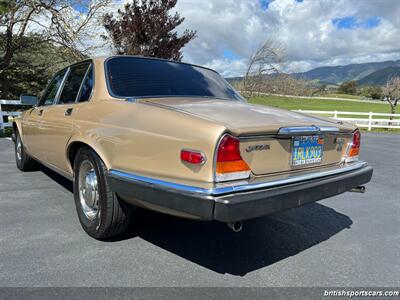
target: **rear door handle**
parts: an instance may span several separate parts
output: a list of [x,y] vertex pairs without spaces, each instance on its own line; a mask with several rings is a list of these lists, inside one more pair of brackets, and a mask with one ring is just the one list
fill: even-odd
[[73,110],[73,108],[69,108],[65,111],[64,115],[66,116],[70,116],[72,114]]
[[43,109],[41,109],[37,112],[38,116],[41,116],[43,113]]

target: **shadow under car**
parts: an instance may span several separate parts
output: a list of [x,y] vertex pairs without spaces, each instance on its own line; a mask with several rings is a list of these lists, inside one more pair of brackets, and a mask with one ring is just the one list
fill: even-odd
[[[223,223],[217,222],[206,222],[183,219],[141,209],[134,212],[132,221],[126,232],[121,235],[107,241],[109,242],[121,242],[128,239],[139,237],[157,246],[199,265],[219,273],[243,276],[250,272],[273,264],[286,258],[297,254],[328,239],[346,228],[350,228],[352,221],[349,217],[321,204],[311,203],[301,207],[295,208],[265,217],[246,221],[243,222],[243,230],[236,234]],[[45,167],[39,168],[49,177],[72,193],[72,182]]]

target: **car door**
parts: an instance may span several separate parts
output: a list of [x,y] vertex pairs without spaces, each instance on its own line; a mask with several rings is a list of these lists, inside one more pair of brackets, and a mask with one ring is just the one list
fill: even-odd
[[84,62],[70,67],[67,74],[61,91],[58,97],[56,104],[50,107],[49,108],[42,120],[43,132],[43,136],[46,140],[49,146],[44,150],[45,160],[48,163],[52,166],[62,171],[69,173],[69,163],[66,154],[66,150],[67,144],[73,133],[73,116],[74,114],[81,104],[78,101],[82,93],[82,84],[90,66],[90,62]]
[[47,143],[46,139],[43,135],[43,130],[42,121],[50,107],[55,103],[67,70],[65,69],[55,74],[39,101],[37,106],[36,106],[29,111],[22,121],[23,141],[28,153],[39,160],[45,160],[44,151],[47,147]]

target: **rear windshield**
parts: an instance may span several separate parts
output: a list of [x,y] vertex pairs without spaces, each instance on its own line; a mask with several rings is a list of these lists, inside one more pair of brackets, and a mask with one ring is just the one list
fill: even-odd
[[230,100],[238,100],[243,101],[243,99],[219,74],[211,70],[187,64],[161,60],[132,57],[116,57],[108,60],[106,64],[106,68],[108,79],[108,87],[112,96],[123,97],[158,97],[181,96],[187,96],[219,98]]

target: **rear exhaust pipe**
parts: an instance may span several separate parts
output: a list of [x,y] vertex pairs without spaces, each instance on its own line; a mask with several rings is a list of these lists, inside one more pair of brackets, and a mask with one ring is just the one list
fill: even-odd
[[365,193],[366,189],[365,186],[358,186],[356,187],[351,189],[350,192]]
[[243,226],[242,221],[235,221],[237,222],[232,222],[226,223],[229,228],[236,233],[241,231]]

